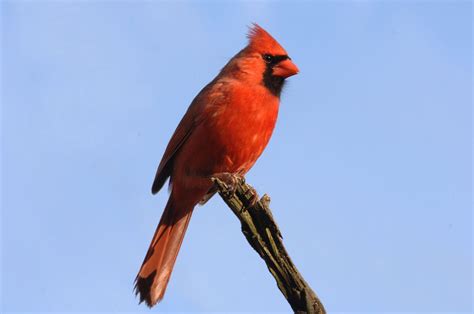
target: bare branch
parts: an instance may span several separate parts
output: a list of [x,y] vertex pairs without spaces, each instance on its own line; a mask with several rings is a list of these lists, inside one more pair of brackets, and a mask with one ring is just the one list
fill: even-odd
[[249,243],[265,262],[271,274],[273,275],[280,290],[289,303],[295,313],[313,313],[322,314],[326,313],[323,305],[317,296],[308,284],[303,278],[291,260],[283,244],[281,234],[269,207],[270,197],[265,195],[257,202],[253,201],[258,198],[254,188],[247,184],[242,180],[236,184],[235,191],[231,189],[221,180],[214,178],[214,182],[222,198],[241,222],[242,231]]

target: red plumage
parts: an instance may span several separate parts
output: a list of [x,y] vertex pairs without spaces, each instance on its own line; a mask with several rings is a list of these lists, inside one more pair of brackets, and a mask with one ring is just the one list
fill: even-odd
[[215,79],[202,90],[193,101],[175,131],[160,162],[152,188],[154,194],[159,191],[168,177],[172,183],[169,199],[136,280],[136,291],[140,296],[140,301],[144,301],[151,307],[162,299],[194,207],[201,201],[205,202],[213,194],[211,177],[221,173],[246,174],[266,147],[274,128],[278,113],[280,91],[286,78],[297,73],[298,69],[291,61],[286,52],[263,28],[255,24],[249,31],[249,44],[228,62]]

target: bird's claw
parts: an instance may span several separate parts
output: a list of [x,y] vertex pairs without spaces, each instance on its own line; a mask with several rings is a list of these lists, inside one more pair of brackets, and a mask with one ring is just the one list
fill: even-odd
[[224,183],[226,189],[225,194],[227,194],[227,196],[231,196],[235,194],[238,184],[244,182],[244,179],[242,175],[225,172],[222,173],[219,173],[214,175],[213,177],[217,179],[218,179]]

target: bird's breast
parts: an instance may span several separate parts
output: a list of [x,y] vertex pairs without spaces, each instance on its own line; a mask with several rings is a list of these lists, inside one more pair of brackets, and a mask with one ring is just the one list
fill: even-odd
[[274,129],[278,113],[279,99],[264,91],[258,89],[254,90],[238,90],[229,96],[226,102],[214,108],[205,126],[208,130],[209,137],[208,140],[213,143],[213,150],[217,153],[216,160],[217,171],[236,172],[246,173],[250,169],[267,145]]

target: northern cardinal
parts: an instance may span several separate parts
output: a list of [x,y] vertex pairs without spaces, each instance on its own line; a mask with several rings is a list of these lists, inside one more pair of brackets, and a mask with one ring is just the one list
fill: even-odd
[[286,78],[296,74],[299,70],[279,43],[259,25],[253,24],[248,34],[249,44],[234,56],[211,82],[201,90],[192,102],[175,131],[165,151],[157,170],[151,193],[156,194],[162,187],[167,179],[170,178],[170,196],[145,258],[135,281],[135,292],[139,295],[140,303],[144,301],[150,308],[162,299],[194,208],[199,203],[203,204],[216,192],[211,178],[229,175],[245,175],[254,164],[265,148],[272,134],[277,118],[281,92]]

